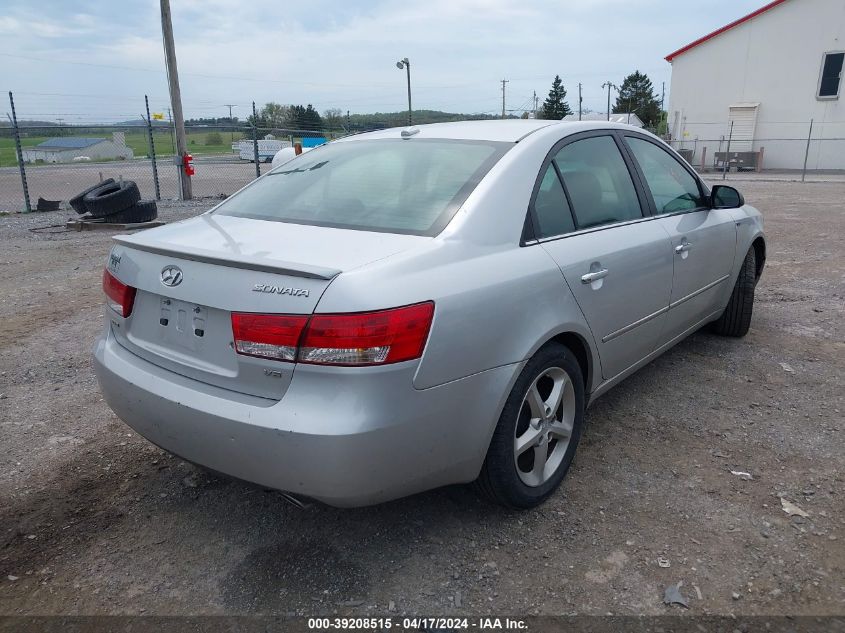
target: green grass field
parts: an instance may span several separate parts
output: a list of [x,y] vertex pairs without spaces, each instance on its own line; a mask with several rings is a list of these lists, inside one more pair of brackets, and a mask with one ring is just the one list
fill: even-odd
[[[232,133],[228,132],[219,132],[221,143],[208,145],[209,136],[215,132],[193,130],[186,133],[189,151],[193,156],[231,154]],[[127,131],[125,135],[126,143],[133,151],[136,158],[149,155],[148,137],[146,131],[133,131]],[[14,138],[10,137],[0,137],[0,167],[16,166],[17,162]],[[168,156],[174,153],[172,137],[169,131],[156,130],[154,136],[156,156]],[[52,137],[48,136],[23,136],[20,141],[23,147],[35,146]],[[111,132],[98,134],[65,135],[68,136],[95,137],[111,138]],[[242,139],[242,134],[234,133],[234,140]]]

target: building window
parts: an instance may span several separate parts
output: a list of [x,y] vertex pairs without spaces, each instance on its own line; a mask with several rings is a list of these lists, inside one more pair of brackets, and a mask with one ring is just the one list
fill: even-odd
[[824,54],[823,59],[818,91],[817,98],[822,99],[837,99],[839,95],[843,65],[845,58],[845,52],[829,52]]

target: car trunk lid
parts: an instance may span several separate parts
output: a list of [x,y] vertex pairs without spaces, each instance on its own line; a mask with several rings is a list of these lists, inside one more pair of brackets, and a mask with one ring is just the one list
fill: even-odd
[[118,236],[108,262],[109,271],[122,282],[137,289],[131,316],[124,319],[109,309],[115,337],[121,345],[150,362],[190,378],[250,395],[280,400],[291,379],[294,364],[236,354],[234,347],[231,312],[311,315],[324,291],[338,274],[397,253],[428,239],[414,236],[352,231],[239,218],[206,216],[129,236]]

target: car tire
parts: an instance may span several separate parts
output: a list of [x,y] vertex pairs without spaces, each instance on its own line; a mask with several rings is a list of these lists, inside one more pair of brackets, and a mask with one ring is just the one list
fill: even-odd
[[[545,501],[557,488],[569,469],[579,441],[584,423],[585,391],[582,371],[573,353],[563,345],[551,343],[541,348],[526,364],[512,389],[500,416],[479,476],[475,483],[481,493],[495,503],[512,508],[531,508]],[[552,396],[559,387],[561,396],[558,400]],[[559,402],[558,409],[551,411],[554,402]],[[538,466],[538,460],[545,456],[545,462]],[[532,392],[540,398],[532,398]]]
[[128,208],[140,201],[140,193],[135,182],[131,181],[122,181],[103,185],[86,194],[83,199],[86,208],[91,217],[100,218]]
[[712,331],[723,336],[742,337],[749,331],[753,310],[754,294],[757,281],[756,272],[756,258],[755,249],[751,247],[745,257],[726,309],[722,314],[711,326]]
[[88,188],[71,198],[69,201],[70,206],[79,214],[83,214],[88,211],[84,202],[84,197],[88,194],[101,187],[108,184],[114,183],[113,178],[109,178],[93,186]]
[[123,224],[143,223],[151,221],[157,218],[157,206],[155,201],[140,201],[128,208],[112,214],[103,217],[104,222],[108,223]]

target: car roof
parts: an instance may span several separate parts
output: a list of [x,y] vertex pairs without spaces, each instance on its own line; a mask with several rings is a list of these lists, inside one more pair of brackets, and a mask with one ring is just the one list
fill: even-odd
[[561,136],[589,129],[606,128],[641,129],[626,125],[602,122],[544,120],[532,119],[507,119],[503,120],[480,120],[449,122],[417,125],[409,127],[398,127],[352,135],[333,142],[357,141],[362,140],[402,138],[402,131],[413,131],[413,138],[471,140],[505,142],[515,143],[538,130],[554,126]]

